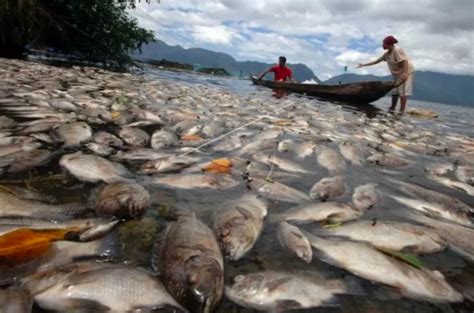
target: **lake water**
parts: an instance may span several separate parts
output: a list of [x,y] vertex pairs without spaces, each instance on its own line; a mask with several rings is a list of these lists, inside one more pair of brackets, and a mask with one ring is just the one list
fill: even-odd
[[[356,297],[350,296],[341,297],[338,306],[306,310],[300,312],[342,312],[346,313],[359,312],[467,312],[474,312],[474,304],[468,300],[460,304],[436,304],[399,298],[392,290],[372,284],[366,281],[361,281],[368,292],[367,296]],[[236,275],[267,269],[278,270],[296,269],[321,271],[335,277],[344,276],[348,273],[316,260],[307,265],[283,251],[275,238],[275,226],[266,224],[262,235],[250,253],[238,262],[226,262],[226,276],[229,280]],[[469,205],[474,207],[474,198],[461,192],[443,187],[427,179],[423,170],[423,164],[429,161],[449,160],[448,156],[434,157],[428,155],[411,159],[415,163],[401,171],[389,174],[373,166],[360,168],[351,167],[345,175],[349,189],[367,182],[373,182],[379,184],[382,193],[393,190],[392,184],[387,182],[386,177],[391,175],[402,181],[414,182],[456,197]],[[433,110],[439,113],[438,119],[421,119],[404,116],[418,128],[431,131],[439,135],[455,133],[474,137],[474,109],[449,105],[409,100],[408,108],[413,107]],[[255,86],[248,80],[244,80],[159,70],[151,70],[144,74],[151,79],[163,79],[176,81],[181,83],[206,85],[243,96],[256,95],[270,98],[273,94],[270,89]],[[169,198],[171,203],[180,203],[180,205],[188,205],[198,212],[200,217],[210,225],[213,213],[223,199],[236,198],[245,191],[245,185],[228,193],[217,192],[175,191],[157,191],[161,197],[165,196]],[[474,288],[474,266],[450,251],[422,257],[420,258],[428,268],[440,270],[452,282],[462,282],[464,288]],[[339,106],[344,113],[353,112],[355,117],[361,113],[374,118],[398,119],[386,113],[392,99],[384,97],[367,108],[360,108],[313,99],[314,105],[322,111],[328,106]],[[398,217],[389,212],[398,205],[384,196],[376,210],[369,212],[364,218],[372,218],[398,220]],[[297,179],[284,181],[287,185],[302,190],[309,190],[314,183],[327,175],[323,169],[313,175],[302,175]],[[225,300],[218,312],[255,312],[240,307]],[[292,206],[274,202],[269,209],[270,213],[282,212]],[[301,164],[306,167],[316,166],[313,159],[311,165],[308,160]],[[350,200],[350,194],[345,194],[340,200]],[[328,145],[337,149],[337,145],[332,143]]]

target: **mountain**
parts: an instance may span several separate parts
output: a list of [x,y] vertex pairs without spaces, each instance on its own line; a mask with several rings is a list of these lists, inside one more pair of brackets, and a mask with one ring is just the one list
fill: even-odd
[[[454,75],[428,71],[416,71],[414,78],[414,88],[412,98],[417,100],[474,107],[474,76],[464,75]],[[381,77],[369,75],[345,74],[331,78],[323,83],[328,84],[349,83],[362,81],[385,80],[391,80],[393,76],[385,76]]]
[[[174,46],[167,45],[164,41],[158,41],[142,46],[142,53],[134,53],[133,57],[141,60],[150,59],[160,60],[164,59],[175,62],[192,64],[206,67],[223,68],[235,76],[244,76],[255,75],[275,64],[269,64],[260,62],[250,61],[241,62],[237,61],[231,56],[227,54],[208,50],[200,48],[192,48],[186,49],[178,45]],[[318,82],[321,82],[316,75],[305,64],[287,64],[292,69],[294,78],[298,81],[303,81],[313,79]]]

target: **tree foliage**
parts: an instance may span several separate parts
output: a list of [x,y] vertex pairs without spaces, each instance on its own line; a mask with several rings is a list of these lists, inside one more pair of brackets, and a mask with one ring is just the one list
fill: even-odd
[[152,32],[139,27],[136,20],[131,18],[127,14],[127,8],[135,7],[135,1],[129,0],[0,0],[0,56],[18,56],[26,46],[43,49],[48,48],[72,56],[93,61],[114,61],[123,63],[129,60],[129,52],[140,48],[141,44],[154,40]]

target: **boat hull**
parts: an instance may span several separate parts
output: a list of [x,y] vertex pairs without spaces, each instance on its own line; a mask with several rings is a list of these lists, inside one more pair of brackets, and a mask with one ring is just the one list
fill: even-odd
[[255,77],[251,77],[252,81],[255,85],[259,85],[275,89],[285,90],[291,92],[315,97],[328,100],[362,105],[376,101],[386,95],[394,86],[394,81],[381,81],[361,82],[348,84],[332,85],[308,84],[304,84],[280,82],[265,80],[258,81]]

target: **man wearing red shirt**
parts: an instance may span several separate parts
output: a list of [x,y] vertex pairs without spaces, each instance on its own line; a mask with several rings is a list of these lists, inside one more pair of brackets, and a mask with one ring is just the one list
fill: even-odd
[[283,82],[287,80],[292,81],[290,82],[296,83],[296,82],[292,77],[292,73],[291,69],[285,66],[286,60],[285,56],[280,56],[279,59],[279,65],[275,66],[272,67],[263,72],[258,78],[258,80],[261,80],[267,73],[272,72],[274,73],[274,81],[279,81]]

